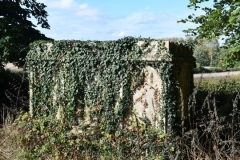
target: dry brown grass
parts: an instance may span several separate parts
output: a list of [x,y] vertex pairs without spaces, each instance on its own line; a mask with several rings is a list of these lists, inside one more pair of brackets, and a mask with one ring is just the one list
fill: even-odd
[[240,159],[240,97],[240,93],[236,94],[234,99],[232,101],[232,106],[224,106],[228,108],[229,113],[219,114],[221,109],[227,109],[225,108],[221,108],[217,105],[217,101],[214,93],[209,93],[202,102],[200,108],[197,107],[199,102],[197,102],[196,97],[198,91],[196,89],[189,101],[189,108],[192,112],[191,129],[187,131],[182,130],[181,136],[176,137],[176,142],[178,149],[181,154],[179,159],[183,159],[200,160],[200,159],[209,160],[215,159],[220,160],[235,160]]
[[17,158],[19,151],[17,138],[18,130],[17,126],[13,124],[13,117],[11,117],[11,114],[7,113],[7,117],[5,120],[4,124],[2,128],[0,128],[0,138],[1,136],[0,143],[0,160],[2,159],[5,160],[13,160],[17,159]]

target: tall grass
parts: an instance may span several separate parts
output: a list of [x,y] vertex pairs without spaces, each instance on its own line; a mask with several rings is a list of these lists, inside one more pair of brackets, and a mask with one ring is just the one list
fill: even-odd
[[[215,159],[226,159],[231,160],[240,159],[240,109],[239,105],[240,99],[240,94],[235,92],[226,94],[227,93],[220,93],[215,91],[208,91],[204,98],[202,97],[197,97],[201,91],[195,90],[189,102],[189,107],[192,112],[191,128],[188,132],[183,132],[181,136],[176,137],[177,146],[180,153],[179,159],[194,159],[192,160],[204,159],[208,160]],[[226,96],[232,97],[232,102],[225,101],[220,97],[225,95]]]
[[13,125],[13,123],[16,118],[21,110],[23,109],[27,110],[28,104],[28,82],[26,78],[26,74],[22,71],[20,70],[16,70],[6,69],[4,73],[1,77],[3,81],[0,92],[1,97],[0,98],[0,138],[0,160],[2,159],[5,160],[9,160],[16,159],[17,156],[15,156],[19,153],[18,140],[18,136],[17,138],[18,133],[18,129],[17,127]]
[[23,71],[19,70],[13,70],[7,69],[2,77],[3,83],[0,90],[0,96],[1,94],[0,101],[0,128],[8,121],[13,121],[13,119],[15,119],[17,115],[20,110],[28,110],[28,83],[27,76]]

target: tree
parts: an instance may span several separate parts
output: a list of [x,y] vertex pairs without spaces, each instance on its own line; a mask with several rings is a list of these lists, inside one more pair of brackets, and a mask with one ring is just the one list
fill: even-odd
[[[213,7],[209,7],[203,6],[205,1],[206,2],[210,0],[190,0],[190,2],[188,6],[189,8],[193,8],[195,11],[200,9],[206,13],[201,15],[197,16],[194,14],[188,16],[187,18],[180,21],[178,22],[184,22],[182,23],[191,22],[199,25],[198,27],[191,29],[185,30],[186,33],[202,38],[209,38],[207,39],[217,38],[221,36],[224,36],[226,41],[225,42],[225,46],[223,47],[230,48],[230,53],[227,57],[227,62],[231,63],[232,61],[236,60],[240,60],[240,24],[239,26],[240,20],[240,1],[234,0],[213,0]],[[237,57],[233,60],[232,57]]]
[[34,0],[0,0],[0,62],[14,62],[20,65],[24,65],[24,59],[29,49],[29,44],[34,41],[42,39],[43,40],[47,40],[51,38],[48,38],[35,28],[36,27],[29,19],[33,17],[37,20],[37,25],[39,25],[43,28],[50,29],[47,19],[48,14],[45,10],[46,6],[42,3],[39,3]]
[[217,39],[213,39],[209,41],[207,41],[207,45],[206,43],[208,49],[209,53],[208,53],[210,57],[210,66],[216,66],[218,64],[219,60],[219,53],[220,47]]
[[206,48],[198,47],[196,47],[194,51],[194,56],[196,59],[196,63],[202,64],[200,65],[203,66],[209,66],[210,64],[210,58],[208,54],[208,50],[207,52]]
[[[217,66],[217,65],[219,61],[219,44],[217,39],[207,40],[209,39],[204,38],[203,39],[199,39],[197,40],[198,44],[195,45],[194,50],[194,55],[196,59],[197,63],[198,61],[202,61],[206,64],[202,64],[201,62],[198,62],[205,66],[208,64],[207,66],[213,66]],[[198,55],[202,53],[204,55],[200,56],[202,55]],[[209,63],[207,63],[205,62],[209,61]],[[204,58],[204,57],[207,59],[201,59]],[[198,58],[202,58],[200,59],[202,60],[198,59]]]

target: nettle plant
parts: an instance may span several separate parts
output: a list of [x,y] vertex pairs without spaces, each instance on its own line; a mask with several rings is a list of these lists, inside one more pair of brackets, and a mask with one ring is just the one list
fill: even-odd
[[[151,39],[127,37],[114,41],[38,41],[31,44],[31,49],[27,56],[26,61],[30,84],[30,114],[33,119],[41,119],[46,122],[35,121],[39,125],[46,129],[47,124],[51,124],[55,121],[60,124],[67,126],[64,130],[67,135],[74,125],[80,126],[79,134],[84,135],[90,130],[94,128],[97,132],[91,132],[91,136],[95,135],[96,144],[95,149],[91,149],[91,153],[96,152],[100,146],[106,150],[110,148],[113,150],[115,146],[119,152],[124,153],[129,152],[140,155],[145,154],[151,150],[150,142],[164,146],[172,146],[173,144],[166,144],[165,138],[171,135],[173,132],[164,132],[164,127],[172,129],[174,125],[176,116],[176,96],[173,96],[177,86],[173,74],[173,69],[172,56],[164,46],[164,42]],[[162,81],[161,94],[160,98],[162,103],[158,103],[161,113],[158,114],[167,119],[159,123],[159,130],[153,129],[143,118],[139,117],[133,108],[133,95],[137,88],[143,84],[145,76],[143,70],[147,65],[156,68]],[[144,56],[152,52],[155,47],[151,45],[151,41],[155,41],[157,45],[156,59],[160,58],[160,61],[144,60]],[[128,147],[133,145],[137,145],[137,153]],[[88,142],[92,147],[95,142],[93,136]],[[46,135],[45,131],[42,130],[42,134]],[[78,143],[79,149],[82,143]],[[86,148],[86,141],[83,143]],[[41,129],[41,127],[35,127],[35,128]],[[141,45],[137,44],[141,41]]]

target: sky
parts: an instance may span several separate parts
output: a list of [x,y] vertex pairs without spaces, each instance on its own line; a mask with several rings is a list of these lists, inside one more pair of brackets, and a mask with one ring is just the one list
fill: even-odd
[[149,38],[148,37],[157,39],[159,38],[186,37],[182,30],[197,26],[190,23],[186,24],[182,23],[177,23],[177,21],[185,18],[195,11],[187,7],[189,0],[36,0],[47,5],[46,10],[49,16],[47,18],[51,28],[50,30],[44,29],[37,27],[40,31],[48,37],[58,40],[114,40],[128,36]]

